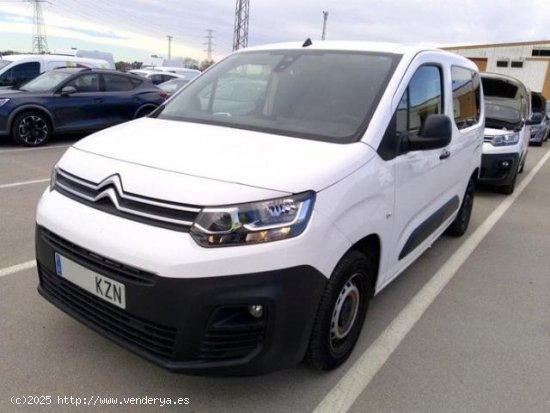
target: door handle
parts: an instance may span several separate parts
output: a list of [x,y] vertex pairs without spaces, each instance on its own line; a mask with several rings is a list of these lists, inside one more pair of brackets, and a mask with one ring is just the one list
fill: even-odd
[[95,101],[97,103],[103,103],[103,98],[96,98]]
[[451,154],[451,152],[447,150],[445,150],[440,154],[439,159],[441,160],[449,158]]

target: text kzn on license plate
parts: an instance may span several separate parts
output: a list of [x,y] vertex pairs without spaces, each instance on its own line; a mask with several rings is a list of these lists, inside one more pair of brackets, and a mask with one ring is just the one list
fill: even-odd
[[126,309],[125,292],[125,286],[121,283],[108,278],[94,272],[64,257],[56,252],[55,259],[56,273],[60,276],[87,291],[123,309]]

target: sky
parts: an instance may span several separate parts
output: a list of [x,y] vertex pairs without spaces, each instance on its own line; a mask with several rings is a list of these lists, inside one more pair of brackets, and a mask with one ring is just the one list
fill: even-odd
[[[520,2],[509,0],[335,0],[250,0],[249,46],[290,41],[302,41],[309,37],[316,41],[321,37],[323,17],[322,11],[329,11],[326,40],[357,40],[430,43],[436,45],[451,45],[508,42],[550,39],[550,8],[547,0],[524,0]],[[232,51],[235,0],[49,0],[42,3],[49,49],[65,49],[73,47],[113,53],[116,61],[142,61],[154,54],[164,57],[168,56],[168,35],[173,36],[172,57],[190,57],[200,61],[206,59],[206,29],[214,30],[214,59],[218,60]],[[0,0],[0,50],[30,51],[32,47],[32,5],[22,0]]]

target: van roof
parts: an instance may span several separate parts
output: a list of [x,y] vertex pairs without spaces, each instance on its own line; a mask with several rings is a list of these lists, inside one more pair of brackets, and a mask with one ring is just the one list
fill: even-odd
[[440,49],[432,43],[400,43],[380,42],[358,41],[324,41],[314,40],[310,46],[303,47],[304,42],[297,42],[281,43],[243,49],[240,50],[236,53],[245,53],[249,51],[274,50],[324,50],[341,51],[364,52],[373,52],[403,55],[408,61],[421,52],[434,52],[460,62],[464,66],[477,71],[477,66],[470,60],[455,53]]
[[268,45],[243,49],[239,52],[262,50],[295,49],[333,50],[358,51],[390,53],[400,54],[413,53],[417,53],[423,51],[440,51],[443,53],[448,53],[439,49],[432,44],[405,44],[385,42],[353,41],[324,41],[314,40],[310,46],[304,47],[302,42],[295,42],[271,44]]

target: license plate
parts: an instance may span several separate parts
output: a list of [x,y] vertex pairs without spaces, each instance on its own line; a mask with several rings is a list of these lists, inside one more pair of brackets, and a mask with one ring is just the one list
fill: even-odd
[[126,309],[125,292],[125,285],[121,283],[96,273],[70,260],[56,252],[55,255],[55,263],[57,275],[65,279],[100,298],[117,306],[123,309]]

